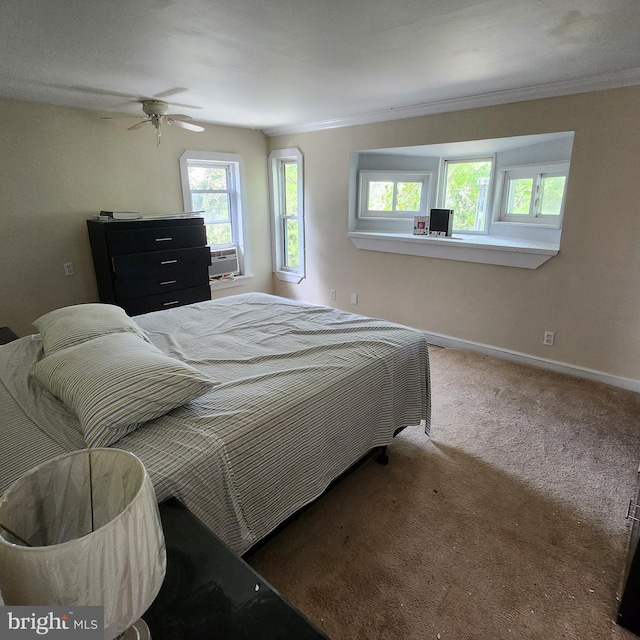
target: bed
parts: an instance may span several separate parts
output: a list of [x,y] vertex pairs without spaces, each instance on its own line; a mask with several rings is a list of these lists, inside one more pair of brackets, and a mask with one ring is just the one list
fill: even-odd
[[[52,367],[57,358],[102,342],[116,345],[113,335],[84,335],[80,344],[57,344],[52,352],[45,330],[0,347],[0,407],[3,433],[0,454],[0,493],[29,468],[58,454],[88,446],[111,446],[131,451],[143,461],[151,477],[159,502],[175,496],[235,551],[241,555],[325,491],[332,481],[374,448],[387,446],[401,429],[412,425],[429,433],[430,405],[429,360],[425,336],[419,331],[385,321],[259,293],[249,293],[138,316],[130,320],[131,327],[116,335],[127,351],[120,358],[113,347],[105,356],[93,356],[93,367],[102,374],[102,363],[112,358],[122,362],[144,344],[195,371],[195,378],[210,381],[189,400],[161,415],[135,423],[131,428],[86,431],[85,408],[79,408],[45,377],[45,366],[57,374],[63,365]],[[120,385],[105,374],[92,383],[91,397],[116,398]],[[87,380],[77,372],[71,381],[77,387]],[[134,375],[127,372],[120,378],[133,385]],[[129,416],[115,400],[112,410]]]

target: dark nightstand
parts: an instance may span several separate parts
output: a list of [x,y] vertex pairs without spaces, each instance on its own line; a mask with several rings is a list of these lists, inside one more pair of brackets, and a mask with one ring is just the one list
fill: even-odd
[[631,500],[626,517],[633,521],[631,537],[625,574],[624,588],[620,603],[617,621],[620,625],[640,636],[640,469],[639,467],[638,485],[635,498]]
[[9,327],[0,327],[0,345],[6,344],[19,338]]
[[326,636],[278,593],[257,573],[212,533],[177,500],[173,499],[159,505],[167,550],[167,571],[164,583],[156,599],[143,617],[149,627],[153,640],[201,640],[208,637],[223,640],[329,640]]

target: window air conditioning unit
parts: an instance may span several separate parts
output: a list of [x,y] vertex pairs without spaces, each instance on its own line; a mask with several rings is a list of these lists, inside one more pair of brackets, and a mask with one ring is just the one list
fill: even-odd
[[239,272],[239,267],[237,247],[219,249],[211,251],[211,264],[209,267],[209,277],[216,278],[232,275],[237,275]]

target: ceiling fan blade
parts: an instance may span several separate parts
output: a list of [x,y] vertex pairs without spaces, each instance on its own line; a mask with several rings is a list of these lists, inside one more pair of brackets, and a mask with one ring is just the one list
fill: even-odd
[[130,115],[126,115],[122,114],[124,115],[105,116],[101,116],[101,119],[107,120],[114,119],[139,119],[144,117],[145,116]]
[[139,128],[145,124],[152,121],[149,119],[145,119],[140,122],[133,125],[126,130],[134,130]]
[[176,125],[176,126],[196,132],[200,132],[204,131],[204,127],[203,127],[178,120],[167,119],[168,123]]
[[174,96],[174,95],[188,91],[188,89],[184,87],[175,87],[166,90],[159,93],[154,94],[154,98],[165,100],[170,97]]
[[192,118],[191,116],[183,114],[166,114],[165,117],[174,120],[191,120]]

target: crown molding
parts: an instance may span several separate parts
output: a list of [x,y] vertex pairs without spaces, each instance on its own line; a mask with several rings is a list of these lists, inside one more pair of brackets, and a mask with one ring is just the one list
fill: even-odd
[[448,99],[409,106],[386,109],[362,114],[295,125],[287,125],[264,128],[263,133],[269,137],[291,134],[311,132],[329,129],[388,121],[497,105],[523,101],[556,97],[580,93],[626,87],[640,84],[640,68],[632,69],[585,78],[480,94],[459,98]]

